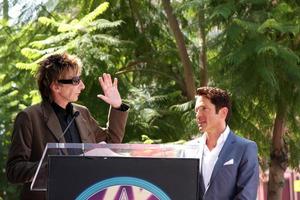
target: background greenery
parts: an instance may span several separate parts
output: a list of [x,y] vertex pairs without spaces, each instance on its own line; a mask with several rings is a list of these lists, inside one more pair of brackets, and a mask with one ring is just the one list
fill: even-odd
[[[15,115],[24,108],[40,101],[34,77],[37,62],[52,53],[66,51],[79,56],[84,64],[83,78],[86,88],[80,97],[79,102],[87,106],[103,127],[106,123],[108,106],[95,97],[101,92],[97,79],[103,72],[108,72],[119,79],[119,89],[125,102],[131,106],[124,142],[167,143],[190,139],[198,134],[193,111],[194,102],[193,97],[195,88],[204,85],[216,86],[229,90],[233,100],[233,115],[229,126],[238,134],[257,142],[259,149],[259,161],[263,170],[270,169],[270,178],[269,193],[270,199],[280,199],[282,184],[282,175],[287,166],[295,168],[299,166],[300,154],[299,135],[299,88],[300,84],[299,53],[300,36],[299,15],[299,5],[298,1],[240,0],[173,0],[112,0],[108,2],[100,0],[45,0],[40,2],[12,0],[3,0],[0,4],[1,17],[0,26],[0,158],[0,199],[17,199],[18,188],[6,182],[5,165]],[[271,174],[281,174],[281,179],[273,180]],[[13,10],[19,6],[19,12]]]

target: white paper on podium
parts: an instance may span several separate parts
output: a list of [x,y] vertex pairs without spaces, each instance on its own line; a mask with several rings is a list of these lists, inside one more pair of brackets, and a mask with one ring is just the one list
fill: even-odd
[[[118,157],[123,157],[126,155],[119,154],[115,152],[108,148],[97,148],[90,150],[84,153],[83,155],[86,156],[101,156]],[[108,144],[105,142],[99,142],[101,143],[97,143],[100,144]]]

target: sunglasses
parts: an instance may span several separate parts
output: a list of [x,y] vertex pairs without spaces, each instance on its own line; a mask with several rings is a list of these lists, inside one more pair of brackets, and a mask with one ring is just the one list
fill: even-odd
[[58,80],[59,83],[66,84],[79,85],[81,80],[80,76],[76,76],[74,77],[70,78],[72,79],[62,79]]

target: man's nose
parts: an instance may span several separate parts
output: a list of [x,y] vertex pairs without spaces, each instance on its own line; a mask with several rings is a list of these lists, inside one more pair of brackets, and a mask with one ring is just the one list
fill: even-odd
[[200,115],[200,112],[198,110],[195,114],[195,115],[197,119]]
[[197,110],[196,114],[196,118],[198,118],[202,116],[203,114],[203,113],[200,109],[198,110]]
[[82,90],[86,87],[85,86],[82,80],[80,80],[81,91]]

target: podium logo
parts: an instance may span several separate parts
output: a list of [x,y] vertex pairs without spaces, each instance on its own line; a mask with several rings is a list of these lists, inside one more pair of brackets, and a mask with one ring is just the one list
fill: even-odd
[[130,177],[116,177],[114,178],[106,179],[91,186],[82,192],[75,200],[171,200],[166,193],[161,190],[160,188],[149,182],[141,179]]

